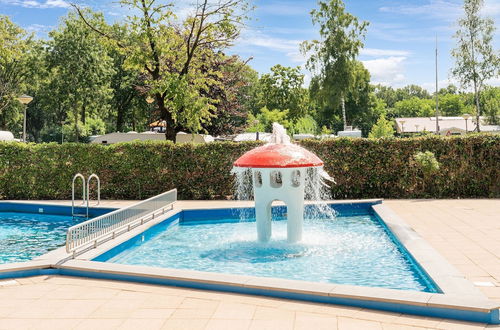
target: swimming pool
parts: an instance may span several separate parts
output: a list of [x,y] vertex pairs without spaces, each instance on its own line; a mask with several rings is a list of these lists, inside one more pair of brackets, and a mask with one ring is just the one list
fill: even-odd
[[93,260],[97,261],[133,265],[139,265],[251,276],[281,278],[313,282],[345,284],[427,292],[440,292],[438,287],[393,235],[381,219],[366,205],[346,205],[339,204],[330,206],[338,213],[336,219],[305,218],[304,227],[304,240],[298,244],[290,244],[286,242],[286,221],[282,221],[286,212],[285,207],[274,207],[273,212],[273,240],[269,243],[256,243],[255,219],[251,216],[252,209],[244,209],[250,216],[244,222],[240,220],[238,211],[231,209],[184,211],[180,214],[170,218],[112,249]]
[[[28,261],[33,259],[59,247],[65,244],[66,232],[69,227],[87,219],[81,218],[72,219],[70,207],[41,204],[9,203],[0,203],[0,264]],[[89,215],[93,217],[109,212],[112,209],[104,208],[100,209],[93,208]]]

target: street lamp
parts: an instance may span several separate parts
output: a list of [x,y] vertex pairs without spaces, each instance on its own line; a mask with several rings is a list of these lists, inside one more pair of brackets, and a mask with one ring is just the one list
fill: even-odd
[[18,97],[18,101],[24,105],[24,114],[23,133],[23,142],[26,142],[26,112],[27,106],[33,99],[34,98],[28,95],[24,94]]
[[256,141],[259,141],[259,129],[258,131],[259,127],[258,126],[260,122],[257,118],[256,120],[254,120],[253,124],[254,124],[257,130],[256,135]]
[[463,114],[462,117],[463,118],[465,119],[466,133],[467,135],[468,131],[468,120],[471,116],[468,114]]
[[[149,108],[149,126],[152,122],[152,113],[151,106],[150,106],[154,101],[155,99],[151,96],[147,96],[146,99],[147,104],[148,102]],[[151,130],[150,126],[149,129]]]

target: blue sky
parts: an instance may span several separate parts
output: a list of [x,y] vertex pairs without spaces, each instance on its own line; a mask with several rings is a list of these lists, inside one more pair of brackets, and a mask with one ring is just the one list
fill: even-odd
[[[346,9],[359,18],[370,22],[364,48],[359,58],[371,72],[372,82],[398,87],[410,84],[418,84],[430,90],[434,90],[434,60],[435,38],[438,37],[439,57],[439,87],[444,87],[451,81],[449,72],[454,62],[449,51],[456,45],[452,36],[457,27],[456,21],[462,14],[462,0],[346,0]],[[305,58],[299,53],[299,45],[301,41],[318,38],[317,29],[312,25],[309,13],[316,5],[316,0],[253,0],[256,8],[251,15],[253,19],[249,22],[240,39],[230,51],[245,58],[252,57],[251,65],[261,73],[268,72],[270,67],[278,63],[287,66],[304,66]],[[0,0],[0,14],[6,14],[16,23],[42,37],[51,29],[58,25],[60,17],[67,13],[69,5],[63,0]],[[126,12],[113,1],[105,0],[88,0],[82,1],[103,12],[110,21],[122,18]],[[484,13],[494,19],[497,30],[494,41],[494,47],[498,50],[500,42],[498,27],[500,23],[500,0],[485,0]],[[177,10],[181,15],[189,9],[190,0],[177,0]],[[500,78],[489,82],[500,87]],[[310,74],[303,68],[307,81]]]

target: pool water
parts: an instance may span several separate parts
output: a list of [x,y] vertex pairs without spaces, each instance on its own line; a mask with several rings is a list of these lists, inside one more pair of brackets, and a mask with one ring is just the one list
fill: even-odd
[[439,292],[438,288],[406,251],[378,217],[372,214],[340,216],[333,219],[304,219],[303,242],[296,244],[286,243],[286,222],[279,219],[273,219],[272,232],[272,241],[268,243],[260,243],[256,241],[255,220],[239,221],[233,218],[211,219],[201,219],[194,221],[165,221],[93,260],[132,265],[139,265],[213,272],[331,283],[378,287],[429,292]]
[[79,222],[79,220],[73,220],[72,216],[42,214],[30,213],[8,212],[0,212],[0,264],[27,261],[46,253],[65,244],[66,232],[69,227]]

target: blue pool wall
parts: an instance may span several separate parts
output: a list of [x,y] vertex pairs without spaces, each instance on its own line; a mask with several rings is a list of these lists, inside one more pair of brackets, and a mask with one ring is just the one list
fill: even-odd
[[[195,225],[201,223],[207,223],[220,221],[229,222],[233,221],[236,222],[240,221],[240,215],[242,211],[248,219],[255,216],[255,208],[221,208],[219,209],[204,209],[184,210],[170,217],[139,234],[96,257],[91,261],[104,262],[108,261],[120,253],[131,248],[138,246],[159,234],[180,223],[184,225]],[[409,265],[414,273],[418,275],[419,280],[426,289],[425,292],[438,293],[443,293],[437,284],[423,268],[392,232],[382,219],[374,212],[372,206],[382,202],[378,201],[376,202],[333,204],[329,205],[335,212],[339,216],[371,215],[378,223],[399,251],[409,263]],[[274,218],[284,218],[286,213],[286,206],[274,206],[272,212]],[[305,211],[307,213],[312,206],[307,204]]]
[[[72,216],[72,206],[57,205],[47,204],[29,203],[7,202],[0,202],[0,212],[15,212],[24,213],[47,214],[57,215]],[[89,217],[92,218],[117,210],[115,208],[89,207]],[[75,206],[75,213],[80,214],[86,213],[86,207],[79,206]],[[44,210],[40,213],[40,209]]]
[[327,296],[323,296],[301,293],[260,289],[240,286],[235,286],[212,283],[194,282],[194,281],[160,278],[136,275],[117,274],[94,271],[86,271],[62,268],[53,268],[25,270],[0,273],[0,279],[28,277],[42,275],[58,275],[134,282],[158,285],[162,285],[228,292],[298,300],[318,303],[322,303],[342,305],[416,315],[429,317],[446,318],[474,322],[493,324],[500,324],[500,310],[496,309],[489,312],[482,312],[451,308],[443,308],[368,300]]

